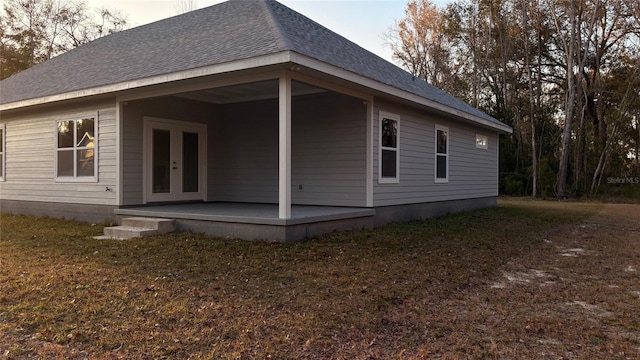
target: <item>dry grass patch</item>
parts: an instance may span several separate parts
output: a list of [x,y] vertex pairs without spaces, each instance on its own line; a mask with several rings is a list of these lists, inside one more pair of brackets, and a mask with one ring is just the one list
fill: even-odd
[[[501,207],[405,224],[394,224],[381,229],[331,234],[303,242],[276,244],[224,240],[183,233],[129,241],[97,241],[92,239],[102,228],[81,223],[23,216],[3,215],[1,219],[0,262],[0,355],[9,358],[267,358],[288,359],[311,358],[419,358],[544,357],[609,357],[638,355],[640,324],[635,310],[640,304],[638,281],[640,264],[640,245],[620,235],[639,228],[631,221],[622,227],[599,218],[612,208],[601,204],[524,201],[501,201]],[[560,256],[564,250],[582,248],[575,257]]]

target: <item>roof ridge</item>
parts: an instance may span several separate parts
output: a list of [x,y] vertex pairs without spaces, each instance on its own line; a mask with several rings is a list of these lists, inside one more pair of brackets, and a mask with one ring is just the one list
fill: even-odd
[[258,2],[264,7],[264,8],[268,14],[267,21],[274,33],[276,40],[281,47],[285,50],[293,50],[293,45],[283,29],[279,21],[276,20],[277,16],[274,12],[272,7],[270,3],[278,3],[274,0],[262,0]]

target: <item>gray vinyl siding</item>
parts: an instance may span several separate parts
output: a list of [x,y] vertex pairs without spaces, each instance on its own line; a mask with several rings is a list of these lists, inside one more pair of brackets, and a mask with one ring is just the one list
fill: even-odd
[[[116,122],[115,99],[110,99],[72,105],[42,107],[37,110],[24,111],[3,116],[1,122],[6,124],[6,174],[5,181],[0,183],[0,198],[6,200],[15,200],[60,203],[67,203],[101,205],[116,205]],[[97,115],[97,147],[98,181],[82,182],[67,182],[55,179],[56,175],[55,163],[57,144],[56,123],[60,120],[71,120]],[[108,187],[111,191],[105,191]]]
[[[123,178],[123,205],[138,205],[143,203],[143,120],[144,116],[182,121],[207,124],[208,137],[211,137],[212,128],[210,124],[211,120],[216,118],[217,110],[216,105],[175,97],[164,97],[143,100],[131,101],[123,106],[123,138],[122,142],[123,160],[122,166]],[[211,167],[211,160],[208,156],[208,167]]]
[[296,97],[292,103],[292,203],[310,205],[355,206],[366,206],[366,106],[361,99],[341,95],[334,93],[321,94]]
[[[294,97],[292,105],[292,204],[346,206],[365,206],[366,184],[366,107],[361,100],[329,92],[327,93]],[[278,101],[274,99],[247,103],[223,105],[222,121],[216,121],[217,140],[208,157],[215,159],[213,173],[210,178],[211,198],[220,201],[278,203]]]
[[[171,97],[166,98],[132,101],[123,108],[124,119],[123,134],[123,175],[124,205],[135,205],[143,203],[143,117],[147,116],[177,120],[207,123],[207,150],[207,201],[278,203],[278,99],[272,99],[222,105],[218,105]],[[361,100],[329,92],[317,94],[293,97],[292,105],[292,204],[346,206],[366,206],[366,106]]]
[[213,169],[212,176],[209,180],[213,192],[209,198],[219,201],[240,202],[274,203],[278,202],[278,100],[263,100],[244,103],[222,105],[221,117],[215,121],[215,129],[218,141],[214,142],[214,147],[210,149],[209,158],[213,159],[212,163]]
[[[414,110],[383,101],[376,101],[374,106],[373,125],[373,160],[374,206],[383,206],[487,197],[497,196],[498,135],[491,131],[444,119],[433,114]],[[379,131],[379,111],[400,115],[399,145],[400,157],[399,184],[382,184],[378,183]],[[435,125],[449,127],[449,183],[434,183],[435,147]],[[488,150],[480,149],[475,146],[476,134],[488,136]]]

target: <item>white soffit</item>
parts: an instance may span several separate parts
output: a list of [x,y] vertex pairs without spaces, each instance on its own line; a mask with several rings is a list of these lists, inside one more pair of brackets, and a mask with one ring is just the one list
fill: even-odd
[[[183,98],[212,103],[219,104],[225,104],[278,98],[278,79],[260,81],[220,87],[206,89],[176,94],[172,96]],[[292,81],[292,96],[306,95],[326,92],[326,90],[298,81]]]

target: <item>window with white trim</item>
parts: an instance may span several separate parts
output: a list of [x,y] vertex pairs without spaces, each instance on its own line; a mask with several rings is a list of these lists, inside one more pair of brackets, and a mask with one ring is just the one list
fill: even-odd
[[56,176],[58,180],[80,180],[92,181],[96,179],[97,169],[97,147],[96,134],[97,124],[96,117],[88,117],[86,118],[71,120],[63,120],[57,122],[56,165]]
[[488,137],[483,135],[476,134],[476,148],[488,150]]
[[436,183],[444,183],[448,182],[449,166],[449,128],[437,125],[436,124],[435,131],[435,171],[434,171]]
[[400,120],[399,116],[387,113],[379,112],[380,121],[379,130],[380,128],[379,145],[379,183],[399,183],[399,124]]
[[0,124],[0,181],[4,181],[5,180],[6,160],[6,145],[5,141],[6,135],[6,129],[5,124]]

